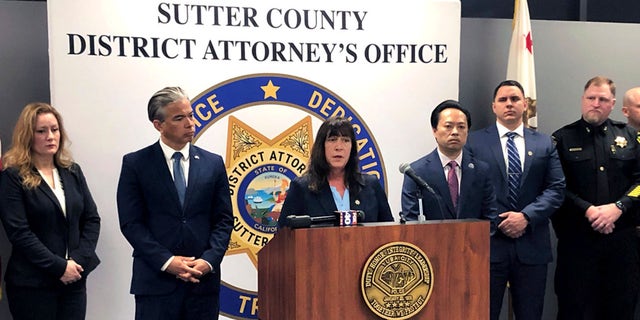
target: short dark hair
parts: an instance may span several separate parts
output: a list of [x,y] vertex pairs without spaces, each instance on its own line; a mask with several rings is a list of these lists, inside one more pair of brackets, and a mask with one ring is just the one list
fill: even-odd
[[508,86],[514,86],[518,88],[521,92],[524,98],[525,96],[524,90],[522,86],[518,81],[514,80],[506,80],[499,83],[494,90],[493,95],[493,100],[495,100],[498,91],[501,87]]
[[471,126],[471,116],[469,111],[461,106],[459,102],[455,100],[445,100],[435,107],[431,114],[431,127],[436,130],[439,120],[440,113],[444,110],[451,108],[459,110],[465,114],[467,121],[467,126],[470,130]]

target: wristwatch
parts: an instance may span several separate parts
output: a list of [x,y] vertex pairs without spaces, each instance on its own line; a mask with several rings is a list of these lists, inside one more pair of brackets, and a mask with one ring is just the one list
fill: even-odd
[[626,207],[624,205],[621,201],[616,201],[615,204],[616,207],[622,211],[623,214],[626,210]]

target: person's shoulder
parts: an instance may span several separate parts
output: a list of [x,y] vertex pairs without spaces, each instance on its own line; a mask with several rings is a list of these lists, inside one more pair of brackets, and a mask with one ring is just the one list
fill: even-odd
[[434,159],[438,157],[437,149],[434,149],[433,151],[429,153],[410,163],[411,169],[412,167],[415,171],[418,168],[422,168],[426,166]]
[[626,131],[631,132],[635,134],[637,131],[637,130],[630,126],[625,122],[620,121],[616,120],[610,119],[611,126],[617,128],[617,129]]
[[474,136],[484,135],[497,130],[496,125],[494,124],[478,129],[474,130],[469,132],[469,136]]
[[472,170],[476,170],[478,172],[485,172],[489,171],[490,167],[489,163],[477,157],[472,153],[468,152],[464,152],[466,153],[463,153],[463,160],[462,166]]
[[9,166],[11,167],[4,167],[1,172],[0,170],[0,175],[2,175],[14,177],[19,177],[19,168],[14,166]]
[[378,183],[379,179],[374,175],[365,173],[360,173],[362,181],[363,181],[365,185],[371,185],[377,183]]
[[524,128],[525,139],[529,138],[534,139],[534,141],[542,142],[552,144],[551,135],[535,130],[528,128]]
[[201,157],[219,160],[222,160],[222,156],[218,154],[194,145],[191,145],[191,150],[189,151],[193,152],[193,157]]
[[310,176],[308,174],[304,174],[302,175],[297,177],[292,180],[292,184],[293,183],[304,185],[308,185],[310,180]]
[[556,130],[551,136],[557,138],[558,138],[564,135],[571,134],[576,130],[579,128],[580,120],[578,120],[574,122],[566,125]]
[[145,157],[148,156],[153,153],[156,148],[160,149],[160,146],[158,142],[155,143],[138,150],[128,153],[124,155],[124,158],[129,158],[133,159],[141,157]]

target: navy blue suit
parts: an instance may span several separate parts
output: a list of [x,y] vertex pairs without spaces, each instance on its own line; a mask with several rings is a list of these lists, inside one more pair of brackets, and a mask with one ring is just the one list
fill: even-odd
[[[492,220],[492,233],[494,228],[493,223],[496,217],[495,194],[489,178],[489,168],[487,164],[474,158],[467,152],[463,152],[461,168],[462,172],[457,210],[455,210],[450,196],[447,180],[444,175],[443,165],[436,149],[429,154],[411,163],[411,167],[434,191],[435,195],[426,190],[421,191],[423,198],[423,210],[427,220],[458,219],[467,219],[472,218]],[[401,201],[403,214],[407,220],[417,220],[419,209],[416,183],[409,177],[405,175],[403,184]]]
[[[101,262],[95,252],[100,230],[100,218],[81,169],[76,163],[69,168],[57,168],[64,189],[66,214],[62,210],[58,199],[44,180],[35,189],[26,189],[16,168],[6,168],[0,176],[0,217],[9,240],[12,244],[12,251],[5,276],[11,311],[17,319],[27,314],[38,317],[39,312],[55,312],[55,306],[48,309],[47,305],[56,304],[56,298],[50,299],[43,298],[49,293],[56,296],[63,304],[72,302],[64,299],[65,293],[76,292],[73,304],[77,306],[76,312],[65,315],[71,319],[84,318],[86,307],[86,299],[85,288],[87,275]],[[82,280],[65,286],[60,280],[67,266],[67,256],[83,267]],[[17,298],[12,292],[19,294]],[[64,311],[58,309],[59,314]]]
[[[133,275],[131,283],[131,293],[137,295],[168,295],[181,286],[188,286],[188,290],[195,294],[214,294],[217,303],[220,287],[220,265],[228,246],[233,220],[228,181],[222,157],[192,145],[189,152],[190,161],[184,207],[180,204],[175,186],[160,145],[157,141],[152,145],[133,153],[124,155],[117,193],[117,200],[121,231],[133,248]],[[212,272],[201,277],[198,284],[185,283],[169,273],[160,270],[173,255],[200,258],[206,260],[213,268]]]
[[[491,238],[492,286],[492,318],[496,318],[499,313],[507,281],[511,282],[511,288],[514,298],[514,307],[517,319],[540,319],[544,297],[544,285],[546,281],[546,264],[552,261],[552,253],[550,237],[549,218],[560,206],[564,198],[565,180],[558,154],[549,136],[524,127],[525,155],[524,164],[516,209],[510,208],[508,197],[509,191],[505,160],[496,124],[486,128],[470,133],[465,147],[477,157],[490,165],[490,174],[497,196],[498,213],[510,211],[522,212],[528,217],[529,223],[523,235],[515,239],[506,236],[499,229]],[[544,265],[536,272],[516,272],[511,259],[516,259],[519,265]],[[541,294],[535,294],[531,292],[537,284]],[[534,276],[537,272],[542,278]]]
[[[316,192],[311,191],[309,188],[308,176],[304,175],[293,180],[287,193],[279,221],[279,226],[286,226],[286,217],[290,215],[309,215],[313,217],[330,215],[337,210],[330,187],[327,185]],[[354,195],[350,189],[350,208],[353,210],[362,210],[365,214],[364,222],[393,221],[393,217],[385,193],[376,177],[371,175],[363,174],[361,188],[359,192]]]

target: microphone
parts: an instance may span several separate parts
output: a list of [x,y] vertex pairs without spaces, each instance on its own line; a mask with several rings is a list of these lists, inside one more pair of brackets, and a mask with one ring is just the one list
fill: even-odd
[[[442,202],[440,196],[414,171],[408,163],[402,163],[399,167],[400,172],[410,177],[416,184],[419,187],[418,192],[418,200],[419,210],[418,221],[425,221],[426,219],[423,211],[422,204],[422,194],[420,191],[420,189],[425,189],[434,196],[439,208],[442,219],[443,220],[445,219],[444,214],[444,210]],[[401,213],[401,222],[404,217]]]
[[[293,229],[300,228],[308,228],[314,225],[321,225],[330,224],[336,226],[340,226],[340,211],[336,211],[336,213],[332,215],[317,216],[301,215],[290,215],[286,217],[287,223],[288,226]],[[364,221],[365,217],[364,211],[360,210],[350,210],[355,212],[357,216],[357,221]]]
[[428,190],[431,193],[435,195],[435,193],[433,189],[419,176],[416,173],[411,167],[408,163],[402,163],[399,167],[400,172],[410,177],[420,188]]

